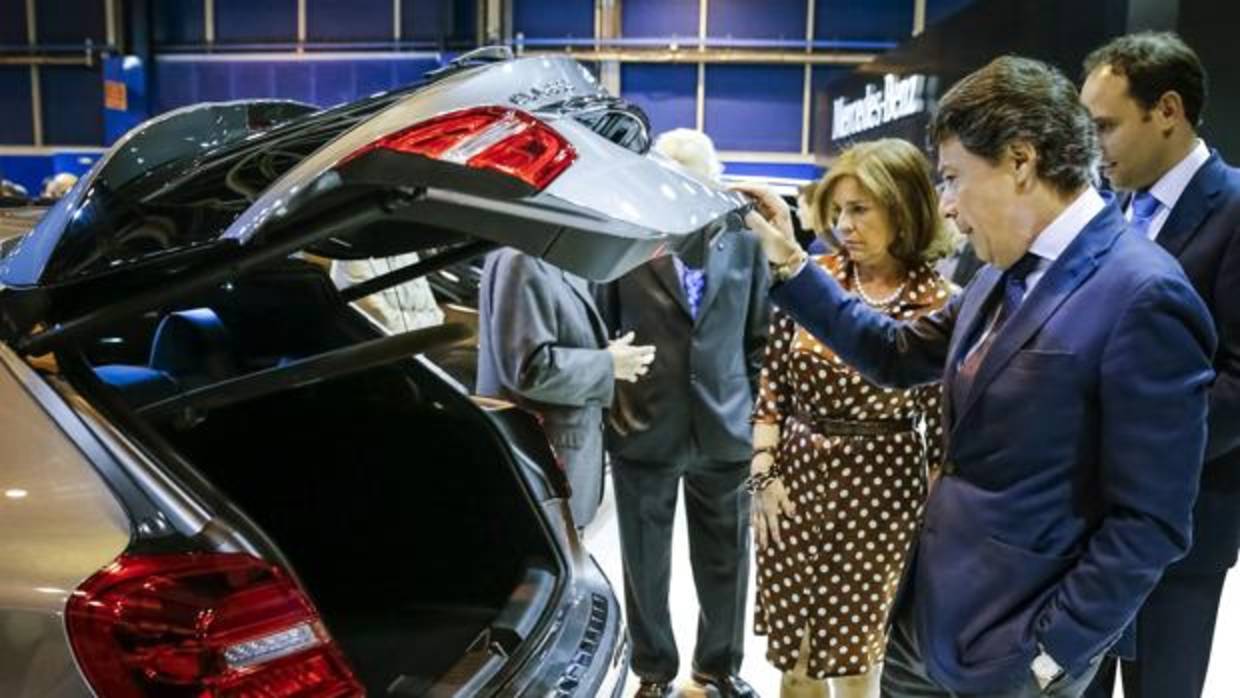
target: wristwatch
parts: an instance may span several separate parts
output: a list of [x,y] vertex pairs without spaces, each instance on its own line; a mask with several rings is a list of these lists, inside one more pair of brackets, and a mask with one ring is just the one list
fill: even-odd
[[775,281],[779,282],[783,282],[788,280],[797,274],[803,267],[808,259],[808,255],[802,250],[798,250],[785,260],[779,263],[771,263],[771,274]]
[[1040,642],[1038,646],[1039,653],[1032,662],[1030,668],[1039,686],[1040,690],[1044,691],[1064,674],[1063,668],[1047,652]]

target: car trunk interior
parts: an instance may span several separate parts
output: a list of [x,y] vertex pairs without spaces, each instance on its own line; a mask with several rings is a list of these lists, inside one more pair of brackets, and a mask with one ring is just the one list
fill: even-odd
[[[444,674],[461,671],[461,658],[500,647],[510,655],[534,625],[555,586],[559,562],[534,504],[499,438],[469,400],[412,358],[199,412],[191,418],[156,422],[159,435],[273,540],[312,595],[328,626],[372,694],[419,695]],[[346,310],[321,270],[291,259],[287,264],[246,279],[188,304],[208,311],[226,331],[209,340],[196,333],[189,341],[164,328],[170,313],[154,313],[95,344],[88,359],[101,379],[120,369],[147,370],[159,357],[182,352],[195,358],[181,362],[161,358],[160,373],[172,373],[182,389],[223,373],[242,374],[358,342],[358,325],[341,316]],[[132,404],[131,389],[113,382]]]

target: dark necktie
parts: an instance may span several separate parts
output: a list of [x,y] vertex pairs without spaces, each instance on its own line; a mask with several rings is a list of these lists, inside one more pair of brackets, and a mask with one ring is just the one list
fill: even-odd
[[950,387],[956,411],[960,409],[970,390],[979,368],[1003,325],[1016,311],[1022,302],[1027,290],[1027,278],[1038,265],[1039,257],[1031,253],[1027,253],[1002,274],[1000,282],[1002,293],[999,310],[991,326],[989,333],[985,333],[986,323],[982,323],[978,332],[984,333],[979,343],[976,338],[972,338],[967,346],[972,347],[976,343],[976,347],[965,356],[961,362],[955,379]]
[[1003,292],[1002,303],[992,331],[992,335],[1000,329],[1003,324],[1017,309],[1023,300],[1027,290],[1027,278],[1037,266],[1040,258],[1032,253],[1027,253],[1003,273]]

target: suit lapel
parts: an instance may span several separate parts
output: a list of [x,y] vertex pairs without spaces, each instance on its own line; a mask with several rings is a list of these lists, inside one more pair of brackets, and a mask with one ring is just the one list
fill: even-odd
[[1125,231],[1125,222],[1118,206],[1112,203],[1093,219],[1081,232],[1076,239],[1050,267],[1022,304],[999,331],[979,367],[976,376],[953,427],[958,428],[985,389],[1014,356],[1048,320],[1059,306],[1089,277],[1097,266],[1097,257],[1107,250],[1117,237]]
[[957,324],[958,330],[953,333],[949,347],[949,360],[948,373],[954,374],[956,366],[969,348],[964,345],[971,339],[975,339],[980,330],[979,325],[985,321],[984,310],[988,305],[988,301],[994,292],[1001,277],[1002,272],[993,266],[985,265],[977,273],[974,280],[967,289]]
[[712,247],[708,249],[706,264],[705,285],[703,296],[700,300],[695,325],[702,320],[724,283],[731,256],[733,242],[728,235],[721,235]]
[[1225,174],[1221,160],[1216,152],[1211,154],[1210,158],[1196,173],[1174,206],[1155,240],[1160,245],[1171,254],[1178,257],[1196,230],[1217,205],[1217,196],[1222,188],[1222,181]]
[[608,330],[590,294],[585,280],[570,273],[561,271],[566,284],[585,307],[590,320],[593,332],[601,346],[606,346],[608,342]]
[[684,290],[675,267],[675,264],[671,255],[665,255],[652,260],[649,264],[650,270],[671,297],[675,299],[686,316],[693,319]]
[[954,391],[950,389],[956,379],[960,362],[971,344],[970,339],[975,339],[980,332],[979,325],[985,321],[985,310],[1001,276],[1001,272],[992,266],[986,265],[979,270],[967,289],[956,324],[957,329],[953,331],[949,345],[947,365],[944,374],[943,407],[944,425],[951,425],[955,423],[955,406],[952,399]]

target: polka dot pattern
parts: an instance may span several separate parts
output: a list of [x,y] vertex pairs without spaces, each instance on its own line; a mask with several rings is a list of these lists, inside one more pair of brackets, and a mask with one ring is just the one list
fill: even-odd
[[[783,313],[777,311],[767,348],[753,420],[782,426],[777,457],[796,515],[780,519],[781,543],[758,551],[755,633],[768,636],[768,661],[785,672],[794,668],[800,656],[804,634],[809,633],[808,675],[817,678],[863,674],[874,668],[884,655],[888,618],[925,502],[927,465],[941,463],[940,390],[938,385],[908,390],[885,389],[869,383]],[[947,304],[951,288],[927,264],[912,270],[901,297],[882,310],[901,320],[913,319]],[[841,436],[821,433],[814,422],[821,419],[867,421],[912,419],[918,431],[870,436]],[[814,260],[848,288],[852,287],[851,269],[838,257],[826,256]]]

